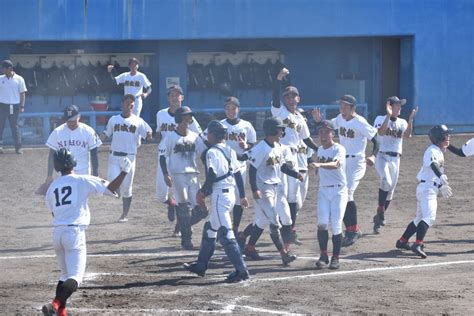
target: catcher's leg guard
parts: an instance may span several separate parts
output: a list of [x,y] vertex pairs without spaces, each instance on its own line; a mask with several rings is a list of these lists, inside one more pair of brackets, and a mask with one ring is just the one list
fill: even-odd
[[192,235],[191,224],[191,205],[188,203],[179,203],[177,209],[177,213],[178,221],[180,225],[181,235],[181,244],[184,249],[191,249],[193,248],[191,240]]
[[243,273],[247,273],[247,267],[240,251],[240,249],[236,241],[232,231],[223,226],[221,226],[217,232],[220,244],[221,243],[228,258],[235,268],[237,272]]
[[217,232],[211,228],[210,222],[207,222],[204,224],[200,250],[198,257],[198,264],[204,264],[206,268],[210,259],[214,253],[215,248],[216,238]]

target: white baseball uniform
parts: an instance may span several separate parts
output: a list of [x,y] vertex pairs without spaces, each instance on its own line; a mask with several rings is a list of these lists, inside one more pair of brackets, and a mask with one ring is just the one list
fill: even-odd
[[[305,119],[301,113],[297,111],[295,113],[291,113],[282,103],[279,108],[272,106],[271,111],[272,115],[281,119],[287,126],[285,129],[285,135],[281,139],[280,143],[290,147],[295,157],[298,157],[298,151],[301,146],[303,140],[310,137],[310,132]],[[298,196],[302,196],[300,189],[300,182],[297,178],[288,177],[288,194],[287,198],[289,203],[297,203],[301,205],[302,203],[298,201]],[[300,165],[301,161],[296,158],[299,162],[295,170],[304,170],[305,164]],[[307,174],[303,174],[306,179]]]
[[432,143],[426,150],[423,157],[423,164],[417,176],[417,180],[420,182],[417,187],[416,191],[417,201],[417,209],[415,218],[413,221],[416,227],[422,220],[432,227],[436,217],[437,207],[437,197],[440,185],[440,180],[431,168],[431,164],[434,162],[439,166],[441,173],[444,173],[444,163],[445,165],[444,155],[441,149]]
[[108,122],[104,134],[108,137],[112,137],[108,166],[108,178],[110,181],[115,178],[121,173],[120,164],[124,157],[128,157],[132,163],[132,168],[125,178],[120,188],[121,196],[126,198],[132,196],[132,188],[135,169],[135,163],[137,150],[140,145],[141,138],[146,138],[147,134],[152,132],[151,127],[141,118],[132,114],[129,118],[125,118],[120,114],[111,117]]
[[[288,186],[288,176],[279,170],[279,176],[281,180],[277,187],[277,195],[275,208],[278,216],[279,216],[282,225],[289,226],[287,225],[292,225],[291,215],[289,206],[287,198]],[[281,143],[282,155],[283,160],[282,163],[291,162],[293,166],[297,165],[297,161],[292,161],[295,157],[292,153],[290,147],[282,144]]]
[[54,180],[51,184],[46,194],[45,199],[46,204],[53,215],[53,245],[61,272],[59,280],[64,282],[68,279],[75,279],[79,285],[82,281],[86,266],[86,242],[85,231],[90,222],[90,213],[88,205],[88,197],[92,195],[106,195],[115,196],[112,192],[107,189],[108,182],[100,178],[86,175],[80,175],[71,174],[61,176]]
[[343,118],[340,113],[336,118],[332,119],[333,124],[338,131],[340,143],[346,149],[346,177],[348,189],[348,201],[354,201],[354,193],[360,181],[365,174],[366,169],[365,154],[367,139],[371,140],[377,133],[377,129],[368,124],[365,118],[357,114],[356,114],[354,118],[348,121]]
[[342,222],[344,215],[348,198],[346,175],[345,169],[346,159],[346,150],[342,145],[335,143],[332,146],[326,149],[321,146],[318,148],[317,155],[318,162],[323,163],[339,161],[341,165],[336,169],[331,169],[319,168],[320,185],[319,186],[317,211],[318,221],[318,226],[329,227],[330,222],[333,235],[338,235],[342,233]]
[[[387,196],[387,200],[392,200],[394,191],[398,180],[400,163],[400,159],[402,152],[402,147],[404,134],[407,129],[408,125],[407,121],[401,118],[389,119],[387,130],[386,130],[385,135],[378,135],[377,140],[380,147],[375,162],[375,167],[380,179],[380,189],[389,192]],[[382,116],[377,116],[374,122],[374,127],[378,129],[382,126],[386,118],[386,115]]]
[[57,151],[61,148],[68,148],[77,162],[74,172],[81,175],[89,175],[91,170],[90,165],[90,150],[99,147],[102,143],[99,137],[93,128],[83,123],[79,122],[78,127],[72,130],[68,127],[67,123],[62,124],[54,129],[49,136],[46,143],[46,146],[53,150]]
[[473,156],[474,154],[474,138],[472,138],[466,142],[462,147],[462,150],[465,156]]
[[134,114],[139,117],[142,109],[142,99],[141,95],[143,92],[143,88],[147,88],[151,86],[151,82],[148,79],[146,75],[138,71],[134,76],[129,72],[125,72],[115,77],[116,83],[124,85],[124,94],[132,94],[135,98],[133,113]]
[[184,203],[189,202],[192,206],[196,205],[196,195],[200,187],[198,179],[199,170],[197,164],[197,159],[203,151],[207,148],[200,136],[194,132],[188,131],[187,135],[181,135],[176,131],[170,133],[160,142],[159,149],[159,155],[167,158],[167,169],[170,176],[172,177],[174,194],[177,203]]
[[[226,119],[219,121],[227,128],[227,132],[225,138],[225,143],[237,153],[241,155],[245,152],[239,145],[239,137],[249,143],[256,144],[256,132],[252,124],[245,120],[240,119],[238,123],[233,125]],[[239,169],[234,172],[241,171],[242,179],[246,180],[247,162],[245,161],[238,161]],[[236,205],[240,205],[240,197],[238,187],[235,191],[236,195]],[[207,128],[202,134],[204,139],[207,137]],[[244,182],[244,189],[245,187],[245,180]]]
[[271,147],[266,140],[262,140],[249,151],[249,163],[256,168],[256,183],[258,188],[261,193],[261,198],[255,200],[255,207],[256,215],[255,224],[262,229],[271,224],[276,226],[280,226],[276,209],[277,199],[277,189],[279,184],[281,183],[280,170],[284,160],[283,153],[280,143],[275,143]]
[[232,220],[230,214],[235,204],[235,197],[236,183],[233,175],[239,168],[236,152],[224,143],[211,146],[206,153],[205,162],[206,174],[211,167],[218,178],[227,175],[230,170],[232,174],[219,181],[215,182],[212,187],[211,202],[211,208],[209,220],[212,229],[207,232],[209,238],[216,238],[218,229],[222,226],[228,229],[227,237],[229,240],[235,238],[232,228]]
[[[177,125],[174,115],[169,112],[169,107],[157,112],[156,117],[156,123],[157,125],[156,132],[161,134],[161,143],[165,139],[168,134],[174,133]],[[167,201],[169,197],[169,189],[166,184],[164,178],[163,174],[160,167],[159,158],[160,154],[158,152],[158,163],[156,175],[156,197],[159,201],[163,203]],[[193,116],[193,122],[189,126],[189,130],[200,135],[202,131],[199,124]]]

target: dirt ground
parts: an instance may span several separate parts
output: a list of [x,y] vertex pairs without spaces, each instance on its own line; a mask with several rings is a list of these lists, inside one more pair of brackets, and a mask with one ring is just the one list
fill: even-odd
[[[420,259],[410,252],[395,250],[394,245],[415,213],[416,201],[415,195],[416,177],[428,139],[425,135],[405,141],[399,182],[394,199],[387,213],[387,223],[381,235],[373,235],[371,221],[377,205],[378,179],[374,168],[369,168],[356,193],[360,222],[364,235],[353,247],[343,249],[340,271],[313,270],[314,263],[319,255],[316,237],[315,201],[319,178],[312,173],[308,198],[298,217],[298,229],[304,245],[292,247],[299,259],[288,267],[283,267],[266,231],[257,247],[268,260],[254,262],[248,261],[251,281],[230,285],[223,282],[225,275],[232,270],[230,263],[224,260],[222,249],[217,250],[206,277],[200,279],[183,270],[182,264],[197,257],[197,251],[180,250],[180,240],[171,236],[174,225],[167,220],[166,209],[154,200],[157,144],[148,144],[140,147],[130,221],[124,224],[116,223],[121,211],[121,201],[106,197],[90,199],[92,222],[87,232],[88,246],[88,262],[85,281],[71,298],[68,308],[71,315],[162,314],[197,314],[220,313],[259,314],[474,314],[474,218],[472,196],[473,192],[474,162],[472,158],[460,158],[447,153],[447,173],[454,190],[454,196],[448,200],[440,198],[436,222],[426,236],[427,259]],[[58,272],[51,240],[51,216],[42,198],[32,193],[45,180],[47,151],[43,148],[26,148],[23,156],[10,151],[0,156],[0,190],[2,217],[0,235],[0,313],[10,315],[40,315],[41,306],[53,298]],[[100,175],[106,176],[108,145],[100,148]],[[194,228],[193,242],[199,245],[202,228],[202,222]],[[459,146],[473,135],[452,136],[452,143]],[[242,227],[252,220],[253,207],[245,211]]]

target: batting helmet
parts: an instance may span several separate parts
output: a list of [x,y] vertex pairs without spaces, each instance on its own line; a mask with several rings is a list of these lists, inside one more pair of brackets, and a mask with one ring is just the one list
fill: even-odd
[[449,129],[446,125],[435,125],[430,129],[429,133],[429,137],[432,143],[436,145],[444,141],[446,135],[449,135],[452,130],[453,129]]
[[214,135],[219,141],[224,139],[227,132],[227,128],[219,121],[217,120],[214,120],[210,121],[207,127],[208,133],[210,133]]
[[277,117],[271,117],[264,120],[263,125],[263,129],[265,136],[273,136],[277,134],[278,133],[278,129],[282,129],[286,128],[287,125],[283,123],[281,119]]
[[56,171],[61,172],[71,170],[75,167],[77,163],[74,157],[71,153],[67,148],[60,148],[59,150],[55,151],[54,156],[54,167]]
[[175,122],[179,124],[180,123],[181,123],[184,116],[187,115],[192,115],[193,113],[190,107],[186,106],[182,106],[175,111]]

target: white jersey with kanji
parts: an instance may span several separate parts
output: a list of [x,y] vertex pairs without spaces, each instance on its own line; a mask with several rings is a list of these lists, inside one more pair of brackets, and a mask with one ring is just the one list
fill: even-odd
[[82,225],[88,226],[90,222],[90,213],[88,205],[88,196],[93,195],[113,194],[107,188],[108,182],[100,178],[92,176],[70,174],[59,177],[52,182],[46,194],[45,199],[47,205],[53,215],[53,226]]
[[279,108],[272,106],[271,111],[272,115],[281,119],[287,126],[285,129],[285,136],[281,138],[281,143],[289,146],[296,150],[300,143],[300,141],[311,136],[305,119],[301,113],[297,111],[295,113],[291,113],[283,104]]
[[100,146],[102,143],[94,129],[83,123],[79,123],[78,127],[71,131],[66,122],[53,130],[47,139],[46,146],[53,150],[58,150],[61,148],[68,148],[77,162],[77,164],[74,170],[76,174],[84,174],[82,175],[90,174],[90,155],[89,151]]
[[197,164],[197,157],[207,148],[202,139],[195,132],[188,131],[187,135],[181,135],[176,131],[172,132],[164,140],[160,142],[159,149],[159,154],[168,158],[167,163],[168,172],[171,174],[192,173],[200,173]]
[[258,170],[256,174],[258,180],[266,184],[277,184],[281,182],[280,173],[281,175],[280,168],[284,161],[282,148],[280,144],[275,142],[271,147],[265,139],[261,141],[248,152],[249,156],[249,163]]
[[346,178],[345,167],[346,163],[346,152],[344,147],[338,143],[334,143],[331,147],[325,149],[322,145],[319,147],[317,153],[317,159],[319,163],[325,163],[337,161],[341,162],[337,169],[333,169],[319,168],[320,185],[321,187],[334,186],[339,185],[346,186],[347,183]]
[[[223,143],[219,143],[210,147],[206,153],[205,161],[206,173],[211,167],[218,178],[227,175],[229,171],[233,174],[238,171],[239,166],[236,153],[233,149],[229,146]],[[219,181],[214,183],[213,186],[215,188],[225,188],[230,186],[234,187],[236,183],[233,175],[230,175]]]
[[463,152],[465,156],[473,156],[474,154],[474,138],[473,138],[469,140],[462,146],[462,152]]
[[438,177],[434,172],[431,167],[431,165],[433,162],[439,166],[441,173],[444,173],[444,166],[445,164],[444,155],[441,149],[437,145],[431,144],[426,150],[423,157],[423,164],[417,176],[418,181],[424,181],[430,183],[435,183],[440,184],[440,181]]
[[113,136],[110,148],[111,151],[127,153],[128,154],[136,154],[137,150],[140,145],[141,138],[146,138],[147,134],[152,132],[151,127],[141,118],[133,114],[126,118],[120,114],[111,117],[108,122],[104,133],[108,138]]
[[[169,134],[174,132],[176,128],[177,124],[175,121],[175,116],[169,113],[169,107],[158,111],[156,115],[156,121],[157,127],[155,131],[161,133],[161,139],[163,139]],[[193,116],[193,121],[189,126],[189,130],[193,132],[198,134],[198,135],[202,133],[201,127]]]
[[147,88],[151,86],[151,82],[148,79],[146,75],[142,73],[137,71],[136,75],[133,75],[129,72],[125,72],[115,77],[117,84],[124,84],[124,94],[132,94],[135,98],[135,103],[133,111],[135,115],[139,116],[142,108],[142,100],[141,95],[143,92],[143,88]]
[[[407,129],[408,125],[407,121],[402,118],[390,118],[388,124],[387,129],[384,135],[378,135],[377,140],[380,146],[378,151],[385,152],[392,152],[402,154],[402,150],[403,138],[404,134]],[[374,126],[377,130],[382,126],[386,118],[386,115],[382,116],[377,116],[374,122]]]
[[337,117],[332,120],[335,126],[339,133],[339,137],[341,145],[345,147],[347,156],[348,155],[360,156],[364,157],[367,143],[367,139],[371,140],[377,133],[377,129],[368,124],[365,118],[357,114],[356,114],[354,118],[348,121],[343,118],[340,113]]
[[307,147],[305,143],[301,140],[299,145],[297,147],[297,157],[298,163],[296,169],[299,171],[307,171],[308,169],[308,162],[307,164],[308,157],[308,153],[311,148]]

